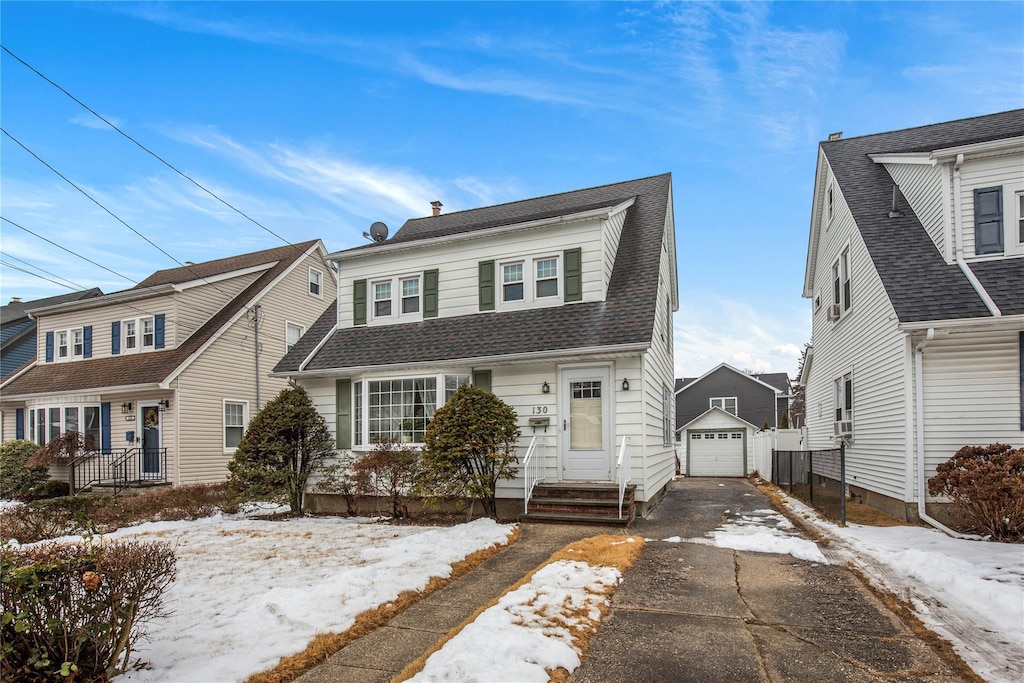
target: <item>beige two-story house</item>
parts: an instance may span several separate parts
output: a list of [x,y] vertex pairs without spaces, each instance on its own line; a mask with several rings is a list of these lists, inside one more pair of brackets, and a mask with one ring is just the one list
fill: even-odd
[[5,439],[24,438],[43,444],[68,431],[82,432],[87,446],[73,476],[76,490],[101,482],[122,485],[137,482],[201,483],[225,480],[228,463],[252,415],[287,384],[285,380],[267,375],[274,364],[291,348],[334,300],[338,284],[322,243],[317,240],[156,272],[131,289],[28,311],[36,321],[38,355],[15,371],[0,385]]
[[[433,413],[461,384],[472,383],[491,391],[515,409],[522,435],[518,447],[519,478],[501,483],[496,495],[509,511],[529,501],[532,515],[545,514],[532,498],[548,486],[590,488],[595,496],[629,486],[641,511],[657,501],[674,473],[672,312],[678,308],[671,178],[668,174],[492,206],[408,220],[392,237],[329,255],[339,272],[337,303],[275,368],[275,376],[294,379],[308,390],[337,437],[339,450],[362,454],[383,438],[396,438],[418,447]],[[547,493],[557,500],[569,494],[561,490]],[[592,513],[605,504],[594,501]]]
[[1003,442],[1020,448],[1024,440],[1024,109],[921,127],[845,139],[839,134],[819,145],[803,295],[813,301],[812,345],[803,368],[809,447],[815,450],[846,442],[847,482],[853,493],[902,517],[942,515],[941,502],[927,496],[926,479],[962,446]]

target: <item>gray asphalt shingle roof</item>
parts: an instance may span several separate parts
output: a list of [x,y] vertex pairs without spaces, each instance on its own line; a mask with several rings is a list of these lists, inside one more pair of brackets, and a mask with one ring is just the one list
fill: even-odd
[[[911,207],[901,198],[900,203],[901,217],[889,219],[894,181],[882,164],[877,164],[869,158],[870,154],[931,151],[1024,135],[1024,109],[879,134],[820,143],[901,323],[905,322],[990,316],[988,310],[957,265],[947,264]],[[971,262],[970,266],[1004,315],[1024,313],[1024,258]]]
[[349,327],[331,332],[336,314],[330,308],[273,370],[277,373],[292,373],[327,334],[332,335],[304,369],[310,371],[339,368],[445,361],[503,355],[566,351],[603,346],[649,344],[652,338],[657,298],[661,246],[669,203],[671,174],[662,175],[433,217],[411,219],[385,244],[435,238],[612,206],[635,197],[635,202],[627,212],[605,301],[578,303],[549,308],[445,317],[398,325]]

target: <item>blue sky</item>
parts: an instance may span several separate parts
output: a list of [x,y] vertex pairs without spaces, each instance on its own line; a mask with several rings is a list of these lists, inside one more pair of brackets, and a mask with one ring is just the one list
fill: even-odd
[[[1023,3],[409,3],[46,3],[5,1],[0,6],[2,45],[198,182],[291,242],[320,237],[331,251],[360,244],[369,224],[380,219],[396,230],[408,217],[427,215],[434,198],[457,210],[668,172],[673,174],[681,307],[675,319],[677,375],[697,376],[723,361],[748,370],[795,372],[800,348],[810,337],[810,304],[801,295],[817,142],[836,130],[848,137],[1024,107],[1024,7]],[[281,241],[203,193],[3,52],[0,113],[3,129],[177,259],[196,262],[279,245]],[[0,297],[40,298],[68,290],[18,270],[48,271],[82,286],[117,291],[173,263],[4,136],[0,142],[0,214],[129,278],[123,280],[3,222]]]

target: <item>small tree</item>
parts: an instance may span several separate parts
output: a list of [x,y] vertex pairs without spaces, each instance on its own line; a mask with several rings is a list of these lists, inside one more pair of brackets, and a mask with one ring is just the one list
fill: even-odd
[[0,447],[0,498],[17,498],[28,495],[36,488],[48,480],[48,468],[44,465],[29,466],[27,462],[41,449],[38,445],[28,440],[20,439],[3,443]]
[[790,429],[789,413],[784,411],[780,417],[780,429]]
[[435,414],[426,431],[420,469],[417,477],[416,491],[427,498],[465,497],[474,500],[480,500],[487,515],[496,519],[495,487],[498,480],[515,478],[515,448],[520,433],[516,425],[516,413],[492,393],[470,385],[463,385]]
[[764,417],[761,427],[761,431],[767,431],[771,429],[771,426],[768,417]]
[[334,453],[334,440],[321,416],[317,411],[306,391],[300,387],[290,387],[283,390],[252,419],[228,467],[230,473],[228,481],[230,489],[242,500],[267,499],[290,502],[293,512],[299,513],[303,508],[306,485],[311,473]]

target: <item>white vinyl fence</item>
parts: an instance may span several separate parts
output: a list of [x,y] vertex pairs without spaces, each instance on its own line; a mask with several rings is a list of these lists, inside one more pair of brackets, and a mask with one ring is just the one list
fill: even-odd
[[759,472],[761,477],[770,481],[772,477],[772,450],[803,450],[806,442],[806,427],[799,429],[773,429],[755,433],[752,446],[753,462],[753,469]]

